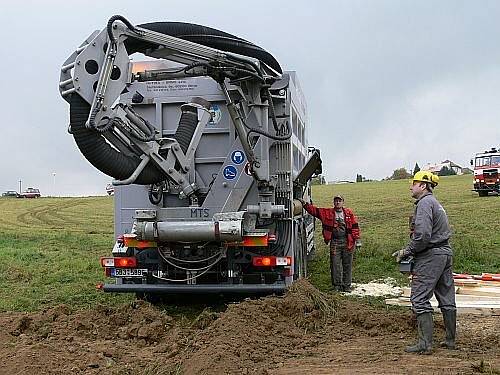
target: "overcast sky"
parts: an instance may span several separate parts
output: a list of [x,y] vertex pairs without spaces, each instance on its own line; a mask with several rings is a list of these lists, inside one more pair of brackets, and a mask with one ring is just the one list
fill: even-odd
[[0,191],[18,188],[21,179],[24,187],[38,186],[44,195],[81,195],[104,194],[104,187],[112,179],[93,168],[79,152],[72,138],[66,131],[69,119],[69,108],[58,92],[60,67],[69,54],[94,30],[104,28],[110,16],[121,13],[134,24],[157,21],[193,22],[226,31],[258,44],[273,54],[285,69],[297,71],[308,103],[309,117],[309,143],[320,148],[327,180],[347,179],[354,180],[357,172],[368,178],[379,179],[391,175],[393,169],[449,159],[466,166],[474,153],[500,144],[500,21],[500,1],[268,1],[106,1],[20,1],[3,3],[0,13],[2,32],[0,63],[1,152],[0,156]]

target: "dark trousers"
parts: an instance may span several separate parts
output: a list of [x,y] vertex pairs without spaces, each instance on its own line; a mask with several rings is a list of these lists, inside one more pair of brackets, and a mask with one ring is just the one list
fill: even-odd
[[434,293],[441,310],[456,310],[454,281],[452,270],[452,255],[435,254],[430,249],[427,254],[415,258],[411,288],[411,300],[413,311],[417,314],[433,311],[430,301]]
[[330,246],[330,261],[331,279],[334,289],[340,291],[347,291],[350,289],[352,280],[352,274],[353,252],[347,250],[346,242],[339,242],[332,240]]

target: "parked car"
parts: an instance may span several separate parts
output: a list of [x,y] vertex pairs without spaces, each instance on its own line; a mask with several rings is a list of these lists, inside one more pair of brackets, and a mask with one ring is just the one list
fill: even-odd
[[10,190],[8,191],[7,191],[3,193],[2,194],[3,197],[18,197],[19,195],[16,191]]
[[33,188],[28,188],[18,196],[21,198],[39,198],[41,195],[39,189]]
[[114,186],[111,184],[107,184],[106,186],[106,190],[107,194],[111,196],[112,195],[114,195]]

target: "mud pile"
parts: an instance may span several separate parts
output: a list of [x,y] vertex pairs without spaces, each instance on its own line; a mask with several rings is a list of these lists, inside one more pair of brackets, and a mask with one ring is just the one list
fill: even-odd
[[386,331],[399,332],[412,329],[412,322],[406,315],[396,319],[372,308],[360,308],[360,303],[343,301],[330,294],[322,293],[305,280],[301,280],[293,285],[284,297],[267,297],[256,300],[248,300],[241,303],[232,305],[204,330],[196,335],[182,359],[182,369],[187,373],[207,374],[220,373],[266,373],[270,369],[286,366],[287,360],[300,356],[311,356],[317,354],[317,347],[331,340],[342,341],[360,334],[374,336]]
[[180,347],[187,342],[191,331],[180,328],[174,319],[150,304],[142,301],[138,301],[115,307],[99,306],[93,309],[73,312],[65,305],[30,314],[10,314],[0,315],[0,323],[6,330],[0,334],[0,373],[24,373],[37,372],[45,374],[65,374],[69,373],[80,374],[141,374],[147,366],[161,356],[165,358],[171,358],[178,354]]
[[[87,374],[255,374],[316,373],[322,369],[331,374],[344,366],[348,374],[353,368],[363,374],[373,370],[368,363],[375,361],[377,369],[386,373],[394,370],[394,361],[400,358],[403,348],[415,335],[414,323],[409,312],[372,306],[365,302],[319,291],[306,281],[298,281],[284,296],[272,296],[229,304],[224,312],[219,313],[207,308],[194,319],[188,320],[183,316],[170,317],[161,307],[140,301],[113,307],[97,307],[93,309],[73,312],[66,305],[31,314],[5,313],[0,315],[0,373]],[[444,363],[457,369],[457,373],[470,373],[471,363],[489,363],[497,369],[495,358],[500,358],[499,345],[499,319],[464,320],[459,320],[459,344],[466,347],[467,351],[451,354],[445,351],[425,361],[424,366],[439,369]],[[443,335],[438,315],[436,337]]]
[[312,350],[321,341],[317,331],[324,327],[330,319],[334,318],[336,301],[330,296],[320,292],[306,281],[300,281],[295,284],[284,297],[267,297],[255,300],[247,300],[237,304],[232,304],[207,328],[195,335],[189,349],[182,360],[184,373],[212,374],[217,373],[259,373],[259,366],[263,368],[283,365],[286,358],[297,354],[297,351],[305,353]]
[[159,342],[166,336],[173,323],[173,319],[147,303],[141,301],[137,301],[114,308],[99,306],[93,310],[86,310],[71,314],[68,306],[63,305],[30,315],[26,314],[22,316],[14,323],[14,327],[10,332],[13,336],[30,335],[34,340],[39,341],[45,339],[56,339],[63,338],[70,341],[75,337],[80,337],[109,340],[114,339],[139,339],[149,343]]

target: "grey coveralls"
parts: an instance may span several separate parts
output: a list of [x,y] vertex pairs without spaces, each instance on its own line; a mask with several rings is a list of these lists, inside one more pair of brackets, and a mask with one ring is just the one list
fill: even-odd
[[415,202],[414,225],[414,230],[411,241],[406,250],[414,256],[414,264],[410,298],[413,311],[417,314],[434,311],[429,301],[435,293],[441,310],[456,310],[454,281],[452,271],[452,261],[453,253],[449,243],[451,233],[446,212],[432,193],[426,193]]

